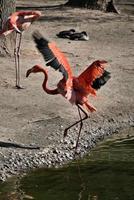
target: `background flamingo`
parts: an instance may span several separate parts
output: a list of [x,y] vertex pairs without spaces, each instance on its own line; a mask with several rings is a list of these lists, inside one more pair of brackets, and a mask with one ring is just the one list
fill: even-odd
[[[46,85],[48,80],[48,75],[46,70],[42,67],[38,65],[33,66],[32,68],[27,71],[26,76],[27,77],[28,77],[30,73],[35,73],[40,72],[44,73],[45,78],[43,83],[42,85],[45,92],[52,95],[59,94],[63,96],[67,99],[68,99],[71,104],[75,104],[77,106],[80,119],[65,129],[64,133],[64,137],[66,136],[69,129],[75,125],[79,123],[80,123],[80,127],[76,144],[75,152],[76,151],[78,144],[79,139],[84,120],[88,118],[88,116],[87,112],[92,112],[96,110],[89,102],[87,98],[89,94],[94,95],[96,95],[96,90],[98,89],[107,82],[110,77],[110,73],[105,70],[104,69],[107,64],[108,63],[104,60],[98,60],[94,62],[83,72],[77,77],[74,77],[70,66],[66,58],[62,52],[58,49],[55,43],[51,42],[41,36],[43,35],[37,32],[33,34],[33,36],[34,40],[39,51],[40,51],[44,58],[47,66],[50,66],[56,70],[58,70],[63,73],[63,78],[61,79],[57,85],[57,88],[52,90],[48,89]],[[82,119],[81,112],[85,115]]]
[[39,11],[17,11],[19,12],[14,12],[8,19],[4,25],[2,30],[0,31],[0,35],[2,35],[6,36],[14,31],[15,31],[16,34],[15,39],[14,55],[15,61],[16,79],[16,88],[21,89],[22,87],[20,85],[20,60],[19,62],[20,55],[20,51],[22,35],[23,31],[24,31],[30,26],[32,22],[36,20],[41,16],[41,12]]

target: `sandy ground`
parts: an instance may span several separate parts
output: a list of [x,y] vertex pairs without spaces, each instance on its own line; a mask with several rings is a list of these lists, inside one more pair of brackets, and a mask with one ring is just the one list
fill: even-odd
[[[78,127],[71,130],[66,141],[63,141],[63,133],[66,126],[78,119],[77,108],[69,103],[61,96],[50,96],[45,93],[42,88],[43,74],[31,75],[27,80],[25,76],[27,70],[37,63],[45,66],[43,58],[37,51],[31,35],[34,30],[39,30],[43,35],[56,42],[58,46],[64,52],[68,59],[75,75],[81,73],[89,64],[98,59],[106,59],[109,63],[107,70],[111,72],[112,79],[99,91],[97,98],[89,97],[90,100],[97,109],[96,113],[90,114],[90,118],[84,123],[78,150],[82,155],[89,151],[90,148],[94,146],[98,140],[105,138],[105,136],[114,133],[118,133],[120,129],[126,129],[134,125],[134,99],[134,70],[133,66],[134,60],[134,15],[123,14],[119,15],[104,13],[100,11],[54,7],[48,7],[41,2],[37,4],[44,15],[41,19],[33,24],[28,31],[24,32],[21,53],[21,82],[25,89],[21,90],[14,89],[15,81],[15,76],[14,59],[1,57],[0,90],[0,141],[9,142],[14,142],[26,144],[34,144],[40,146],[42,150],[26,150],[15,148],[8,148],[0,147],[0,174],[2,181],[7,176],[24,169],[45,165],[49,166],[72,159],[73,152],[72,148],[74,147],[77,136]],[[67,39],[60,39],[55,36],[57,32],[75,27],[76,31],[87,31],[90,37],[89,41],[71,41]],[[49,87],[54,88],[62,75],[49,68]],[[20,7],[28,5],[27,1],[18,4]],[[51,159],[48,158],[51,153]],[[36,1],[33,5],[36,6]],[[66,153],[63,157],[63,152]]]

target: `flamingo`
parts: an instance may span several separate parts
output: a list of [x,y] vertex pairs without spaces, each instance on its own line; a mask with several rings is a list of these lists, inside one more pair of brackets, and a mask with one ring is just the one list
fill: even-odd
[[41,12],[39,11],[17,11],[19,12],[15,12],[10,15],[4,25],[2,30],[0,31],[0,35],[2,35],[6,36],[11,33],[15,31],[16,34],[15,39],[14,55],[15,61],[16,79],[16,88],[18,89],[22,89],[22,87],[20,85],[20,51],[22,35],[23,31],[24,31],[36,20],[41,16]]
[[[68,130],[77,124],[80,124],[80,126],[76,143],[75,152],[76,152],[79,140],[79,139],[83,124],[83,121],[88,118],[88,113],[96,111],[96,109],[88,100],[88,94],[96,96],[96,90],[97,90],[109,80],[110,76],[110,72],[109,72],[104,69],[107,65],[107,61],[103,60],[97,60],[92,63],[88,68],[77,77],[73,76],[73,74],[70,65],[67,60],[65,56],[56,45],[54,42],[50,42],[46,39],[38,32],[34,32],[33,35],[34,40],[37,48],[44,58],[47,66],[50,66],[56,70],[58,70],[62,73],[63,77],[58,83],[56,89],[52,89],[52,90],[47,88],[48,74],[46,70],[42,66],[38,65],[33,66],[33,67],[28,70],[27,69],[26,77],[27,77],[32,73],[36,73],[40,72],[44,73],[44,81],[42,85],[43,88],[46,93],[52,95],[60,94],[64,97],[72,104],[76,105],[78,109],[78,113],[80,119],[71,125],[67,127],[64,131],[64,137],[68,136],[67,135]],[[82,112],[84,115],[83,119],[82,117]]]

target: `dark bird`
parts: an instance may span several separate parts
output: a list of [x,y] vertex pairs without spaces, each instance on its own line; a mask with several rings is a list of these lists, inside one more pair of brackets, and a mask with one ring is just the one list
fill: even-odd
[[[76,144],[75,153],[77,148],[80,135],[83,124],[83,121],[88,118],[88,114],[86,113],[96,111],[95,107],[89,103],[88,96],[88,95],[92,95],[96,96],[96,90],[98,89],[107,82],[110,77],[110,73],[105,70],[106,64],[107,66],[107,61],[103,60],[97,60],[95,61],[77,77],[74,76],[71,69],[70,65],[67,60],[65,56],[56,45],[54,42],[50,42],[46,39],[39,33],[35,32],[33,35],[34,40],[36,44],[36,46],[39,51],[43,56],[46,62],[46,66],[50,66],[56,70],[58,70],[62,73],[63,77],[57,84],[57,88],[52,90],[47,88],[46,84],[48,80],[48,76],[47,72],[44,67],[37,65],[33,66],[32,68],[27,71],[26,76],[27,77],[32,73],[36,73],[40,72],[44,73],[45,78],[43,83],[42,86],[45,92],[52,95],[60,94],[64,97],[72,104],[76,105],[78,109],[78,112],[80,120],[77,121],[68,127],[64,130],[64,137],[66,136],[69,129],[77,124],[80,124],[77,141]],[[84,116],[82,119],[81,113],[83,112]]]
[[89,37],[85,31],[81,32],[76,32],[72,34],[71,34],[69,38],[71,39],[69,40],[81,40],[88,41],[89,39]]
[[62,31],[57,34],[57,37],[62,38],[70,38],[70,35],[74,33],[76,31],[73,29],[69,29],[71,30],[66,30]]

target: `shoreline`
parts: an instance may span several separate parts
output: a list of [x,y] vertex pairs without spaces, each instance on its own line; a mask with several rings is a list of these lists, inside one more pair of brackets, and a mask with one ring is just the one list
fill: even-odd
[[[0,167],[0,181],[6,181],[9,177],[14,176],[20,175],[24,173],[28,173],[30,169],[31,170],[39,168],[60,167],[61,167],[66,164],[69,164],[74,158],[74,153],[75,139],[70,134],[65,141],[61,141],[59,145],[56,145],[55,142],[53,144],[39,150],[24,150],[17,148],[8,148],[8,154],[0,153],[1,160]],[[95,147],[99,142],[104,141],[104,139],[108,139],[108,135],[109,136],[125,137],[120,134],[120,132],[124,131],[128,130],[132,127],[134,127],[134,120],[130,114],[127,118],[119,119],[121,117],[118,117],[118,119],[109,118],[108,121],[110,122],[104,124],[103,127],[99,127],[95,130],[94,131],[95,127],[90,128],[90,133],[89,135],[87,130],[84,130],[85,134],[82,133],[79,143],[78,150],[77,148],[78,155],[76,155],[76,159],[81,158],[87,154],[89,154],[91,149]],[[131,137],[134,134],[130,133],[133,134],[131,135],[126,134],[125,136],[127,137]]]

